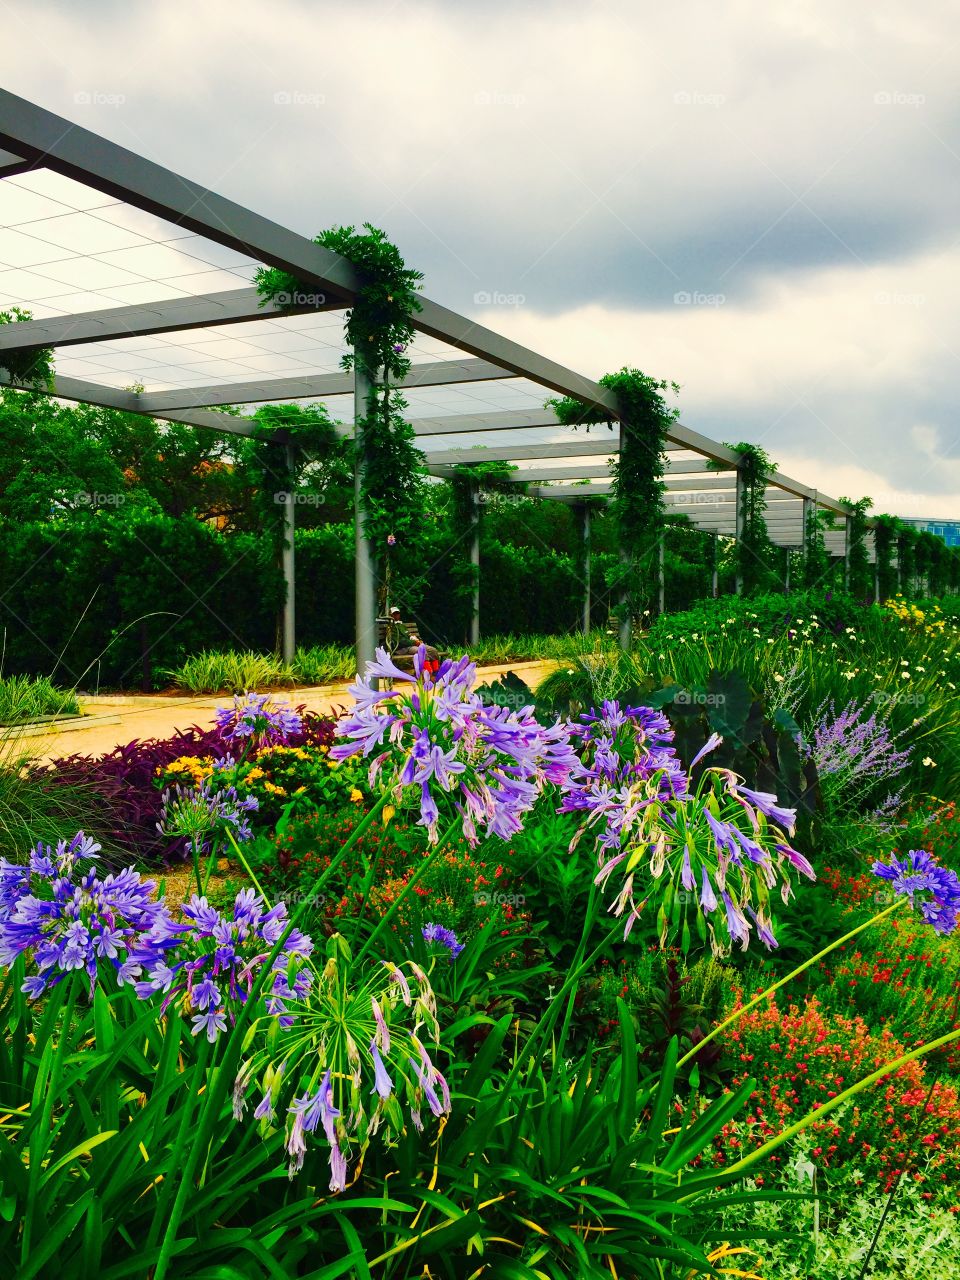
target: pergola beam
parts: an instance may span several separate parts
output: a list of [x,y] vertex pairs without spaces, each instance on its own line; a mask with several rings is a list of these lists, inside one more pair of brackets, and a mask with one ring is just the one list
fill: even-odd
[[[353,372],[334,372],[296,377],[267,378],[229,384],[143,393],[139,398],[144,412],[155,413],[162,410],[231,404],[274,403],[299,399],[354,394]],[[508,378],[513,376],[501,368],[486,361],[467,358],[442,361],[426,362],[413,366],[399,385],[405,388],[434,386]]]
[[196,296],[171,299],[155,303],[115,307],[0,326],[0,352],[33,347],[58,347],[189,330],[283,316],[308,314],[335,309],[341,304],[306,308],[280,308],[270,301],[261,307],[262,299],[255,288],[249,287]]

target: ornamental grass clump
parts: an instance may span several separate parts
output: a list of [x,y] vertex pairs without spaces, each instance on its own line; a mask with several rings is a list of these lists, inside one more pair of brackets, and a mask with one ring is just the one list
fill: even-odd
[[[357,706],[338,722],[339,733],[348,740],[331,748],[331,758],[341,761],[359,753],[370,758],[369,785],[380,790],[398,808],[419,807],[419,824],[425,827],[431,844],[438,842],[441,805],[462,820],[464,834],[472,845],[479,842],[478,825],[488,834],[508,838],[521,829],[522,821],[546,785],[563,783],[577,762],[566,725],[540,726],[529,706],[517,710],[484,704],[473,690],[477,667],[466,658],[444,662],[435,673],[428,670],[426,648],[421,645],[414,659],[414,674],[399,670],[383,648],[350,690]],[[398,687],[381,693],[371,687],[372,679],[390,679]]]
[[358,973],[345,938],[336,934],[327,941],[327,961],[305,994],[289,1007],[296,1009],[296,1032],[282,1037],[266,1036],[266,1045],[252,1053],[242,1064],[234,1088],[234,1113],[239,1120],[245,1111],[251,1086],[258,1082],[259,1099],[253,1114],[265,1136],[282,1126],[291,1179],[303,1168],[310,1138],[321,1129],[328,1148],[331,1192],[344,1191],[349,1166],[378,1132],[388,1144],[401,1136],[408,1119],[416,1130],[423,1131],[425,1111],[440,1119],[449,1115],[451,1103],[447,1081],[434,1064],[425,1042],[435,1048],[439,1043],[436,1001],[427,973],[414,962],[369,961]]

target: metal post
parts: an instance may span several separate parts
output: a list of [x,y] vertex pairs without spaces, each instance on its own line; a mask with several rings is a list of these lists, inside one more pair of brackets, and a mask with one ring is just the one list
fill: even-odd
[[[632,634],[632,618],[629,607],[629,589],[621,593],[620,602],[622,612],[619,623],[619,642],[622,652],[629,652],[631,648]],[[622,569],[625,574],[632,576],[632,563],[630,555],[621,544],[619,550],[619,556]],[[622,463],[627,441],[622,421],[619,425],[619,455]]]
[[874,603],[879,603],[880,595],[880,577],[879,560],[876,549],[876,541],[874,538]]
[[785,569],[785,594],[789,594],[791,589],[791,549],[789,546],[785,548],[785,556],[786,560]]
[[290,488],[284,495],[282,530],[283,543],[282,554],[282,571],[286,590],[283,614],[282,656],[285,663],[293,663],[296,648],[295,563],[295,497],[293,486],[295,462],[293,445],[288,443],[284,446],[286,470]]
[[478,645],[480,637],[480,511],[479,488],[476,480],[470,480],[471,513],[471,532],[469,554],[472,578],[472,596],[468,643],[472,646]]
[[664,571],[665,549],[665,532],[661,534],[658,546],[658,615],[661,616],[665,613],[665,578]]
[[585,634],[589,633],[591,626],[591,514],[589,505],[584,503],[579,506],[583,552],[584,577],[583,582],[584,589],[582,613],[582,629]]
[[735,518],[736,540],[736,561],[735,590],[737,595],[741,595],[743,591],[742,552],[742,541],[744,529],[743,513],[744,493],[744,485],[742,472],[739,467],[736,471],[736,480],[735,501],[736,505]]
[[846,516],[844,524],[845,535],[844,542],[844,587],[845,591],[849,591],[850,587],[850,549],[851,527],[851,516]]
[[354,459],[355,479],[354,502],[355,542],[355,621],[357,670],[363,674],[367,662],[374,660],[377,643],[376,602],[376,561],[374,549],[366,533],[366,524],[362,500],[362,486],[365,461],[362,450],[359,423],[367,415],[367,400],[374,384],[357,362],[355,366],[354,381]]
[[713,557],[712,564],[712,596],[714,599],[718,598],[719,592],[719,535],[717,531],[713,531],[712,536]]

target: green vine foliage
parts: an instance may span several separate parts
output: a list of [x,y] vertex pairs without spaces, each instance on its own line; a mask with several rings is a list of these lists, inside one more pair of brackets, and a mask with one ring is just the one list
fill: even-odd
[[803,583],[807,588],[821,587],[826,584],[830,573],[830,558],[826,548],[824,533],[827,528],[832,526],[832,519],[828,512],[813,504],[808,511],[805,522],[804,537]]
[[882,601],[890,598],[896,593],[898,576],[894,555],[901,522],[894,516],[887,514],[879,514],[874,519],[874,534],[875,552],[877,564],[876,571],[879,599]]
[[915,589],[915,582],[917,575],[917,557],[918,535],[917,530],[901,521],[898,526],[897,539],[897,547],[899,562],[899,586],[907,594],[913,594]]
[[[600,378],[599,384],[615,392],[622,429],[621,451],[612,469],[613,495],[610,508],[615,520],[622,560],[607,573],[608,585],[622,598],[617,612],[633,617],[651,602],[659,584],[659,543],[664,534],[664,492],[665,448],[668,431],[679,415],[679,409],[666,404],[665,391],[680,392],[678,384],[652,378],[638,370],[626,367]],[[562,424],[577,427],[610,422],[607,412],[570,397],[548,401]]]
[[[52,348],[31,347],[15,351],[0,350],[0,369],[7,373],[12,385],[47,391],[52,389],[54,372]],[[0,324],[13,324],[32,320],[32,313],[13,306],[10,310],[0,312]]]
[[867,513],[873,507],[872,499],[865,497],[857,501],[842,497],[838,500],[848,511],[847,535],[848,541],[847,561],[848,565],[848,589],[852,595],[860,599],[866,599],[873,589],[873,577],[867,549]]
[[[341,360],[343,369],[359,371],[372,382],[365,415],[357,424],[356,448],[363,475],[361,494],[366,532],[382,562],[389,537],[410,539],[416,532],[423,503],[425,460],[415,443],[414,432],[404,418],[406,402],[393,384],[402,381],[411,366],[406,351],[415,334],[411,316],[422,307],[417,294],[422,274],[407,267],[398,249],[381,230],[367,223],[361,233],[351,226],[333,228],[316,237],[315,242],[349,260],[355,269],[359,285],[354,305],[345,313],[345,336],[350,349]],[[254,279],[263,301],[276,301],[281,305],[295,306],[298,295],[309,297],[316,288],[276,268],[261,268]]]
[[747,442],[741,442],[735,445],[726,445],[739,455],[738,469],[741,477],[740,502],[740,523],[741,533],[735,549],[736,561],[744,592],[775,589],[780,581],[777,566],[777,554],[768,532],[765,516],[767,506],[765,494],[768,479],[777,470],[776,465],[760,447]]

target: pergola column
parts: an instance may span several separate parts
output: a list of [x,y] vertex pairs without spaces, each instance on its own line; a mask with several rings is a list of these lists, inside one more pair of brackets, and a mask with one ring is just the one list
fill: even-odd
[[735,499],[736,561],[735,590],[737,595],[741,595],[743,591],[742,544],[744,529],[744,483],[742,469],[738,467],[735,473],[736,480]]
[[360,424],[368,412],[368,398],[375,385],[358,359],[354,369],[354,464],[355,476],[354,499],[355,549],[355,629],[357,670],[363,674],[366,663],[374,660],[378,638],[376,616],[376,559],[375,550],[367,535],[362,493],[366,461],[362,443]]
[[664,571],[665,549],[665,531],[661,533],[658,545],[658,615],[661,616],[665,613],[665,576]]
[[850,585],[850,561],[851,539],[851,516],[846,516],[844,523],[844,587],[845,591],[849,591]]
[[791,549],[788,545],[785,549],[785,575],[784,586],[785,594],[789,594],[791,589]]
[[714,599],[718,598],[719,592],[719,533],[715,530],[712,534],[712,596]]
[[293,483],[295,466],[295,457],[293,444],[284,444],[286,471],[289,481],[289,489],[284,495],[282,518],[282,571],[286,592],[283,613],[282,655],[285,663],[292,664],[296,649],[296,616],[295,593],[296,588],[295,565],[295,496]]
[[469,624],[468,643],[472,646],[477,646],[480,638],[480,511],[479,486],[476,480],[470,479],[471,522],[469,555],[472,583],[471,610]]
[[[619,642],[622,652],[629,652],[631,648],[632,634],[632,617],[629,606],[630,593],[628,587],[620,595],[621,616],[619,622]],[[619,557],[622,570],[628,578],[632,575],[632,562],[631,557],[621,542],[619,549]],[[625,451],[628,442],[622,421],[619,425],[619,457],[622,465]]]
[[578,511],[580,519],[580,534],[582,541],[583,581],[582,630],[585,634],[589,633],[591,626],[591,515],[589,503],[578,504]]

